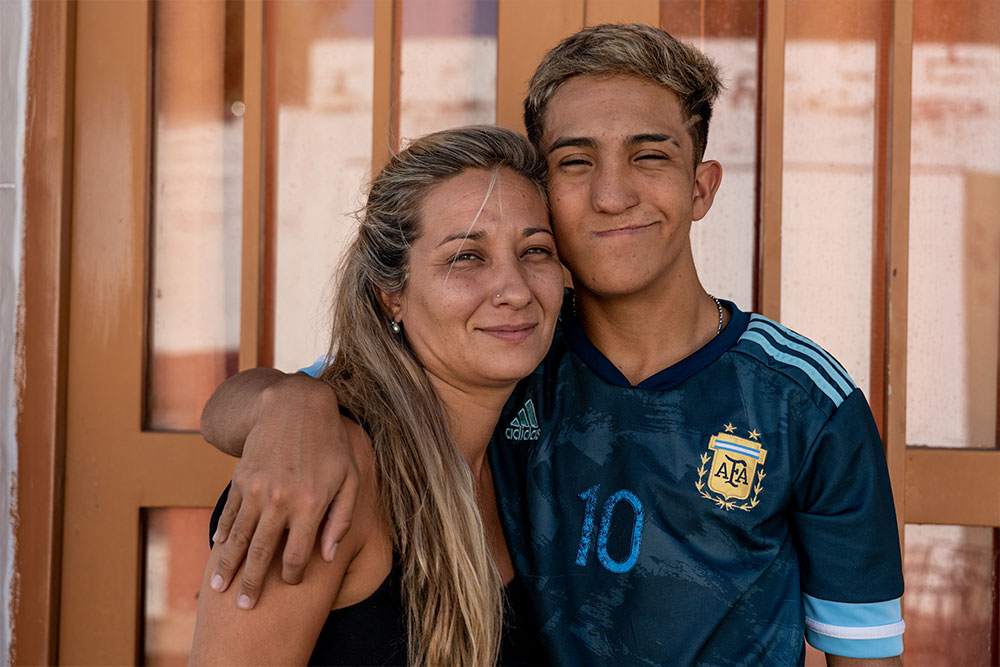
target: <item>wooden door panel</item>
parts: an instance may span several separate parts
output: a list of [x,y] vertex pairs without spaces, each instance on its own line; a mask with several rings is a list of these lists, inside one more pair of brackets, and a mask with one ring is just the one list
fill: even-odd
[[906,523],[987,526],[1000,526],[1000,450],[950,449],[939,448],[909,447],[906,452],[905,475],[906,495]]
[[143,275],[147,113],[146,61],[134,55],[146,53],[148,45],[148,15],[145,3],[80,5],[77,15],[74,196],[71,256],[67,439],[60,639],[60,661],[80,664],[133,662],[137,589],[137,520],[132,509],[134,494],[131,483],[135,434],[141,425],[141,386]]
[[547,0],[542,6],[534,0],[504,0],[499,3],[498,22],[497,124],[523,132],[523,101],[531,75],[544,54],[563,38],[582,28],[584,24],[584,0]]
[[149,5],[145,3],[80,3],[77,18],[73,223],[71,247],[70,316],[65,499],[59,661],[70,664],[128,664],[137,661],[140,567],[140,508],[146,505],[212,506],[217,490],[231,472],[232,460],[204,445],[197,434],[143,433],[143,425],[149,138]]
[[[234,462],[204,444],[198,434],[144,432],[149,239],[152,3],[108,1],[75,4],[75,86],[69,308],[64,518],[60,621],[60,662],[71,664],[130,664],[140,659],[142,510],[151,507],[211,507]],[[881,190],[874,198],[873,234],[880,235],[874,254],[872,397],[885,439],[901,531],[904,523],[1000,526],[1000,501],[994,489],[1000,476],[1000,452],[906,447],[906,404],[910,146],[914,21],[912,0],[895,0],[883,15],[877,89],[875,177]],[[262,322],[262,283],[266,283],[269,203],[277,166],[268,162],[264,90],[266,6],[258,0],[244,4],[244,153],[240,341],[239,368],[255,367],[272,343]],[[521,130],[522,99],[530,76],[542,55],[563,37],[586,25],[607,21],[644,21],[658,25],[661,3],[650,0],[501,0],[498,6],[497,123]],[[758,236],[756,254],[757,309],[773,317],[780,314],[786,1],[763,4],[758,138]],[[373,165],[381,164],[393,148],[384,137],[398,135],[399,90],[399,0],[374,0]]]
[[626,3],[619,0],[587,0],[585,11],[585,24],[589,26],[607,23],[644,23],[655,26],[660,24],[660,0],[632,0]]

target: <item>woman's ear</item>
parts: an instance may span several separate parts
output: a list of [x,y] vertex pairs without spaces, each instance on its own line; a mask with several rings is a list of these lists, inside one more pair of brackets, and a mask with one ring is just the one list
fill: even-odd
[[390,292],[379,288],[378,293],[378,297],[384,311],[389,319],[397,322],[401,320],[403,307],[402,306],[402,300],[400,291],[394,291]]

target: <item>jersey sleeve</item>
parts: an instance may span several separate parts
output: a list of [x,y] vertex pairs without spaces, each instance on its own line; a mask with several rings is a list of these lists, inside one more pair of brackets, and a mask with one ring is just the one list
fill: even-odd
[[900,551],[893,500],[881,441],[864,394],[856,388],[837,408],[814,441],[793,484],[791,522],[800,559],[807,642],[826,653],[857,658],[891,657],[902,653],[903,623],[899,606],[903,588]]
[[300,369],[296,372],[308,375],[313,378],[319,378],[325,368],[332,359],[333,358],[326,355],[321,355],[309,366]]

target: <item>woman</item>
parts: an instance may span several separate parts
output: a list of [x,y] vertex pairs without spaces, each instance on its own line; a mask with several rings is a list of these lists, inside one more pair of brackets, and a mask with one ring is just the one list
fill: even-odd
[[[393,662],[434,665],[488,665],[497,661],[504,615],[504,583],[513,580],[513,570],[502,533],[485,450],[502,407],[517,381],[537,367],[550,343],[562,296],[562,271],[557,258],[542,187],[544,165],[524,138],[497,127],[470,127],[424,136],[392,159],[373,182],[356,237],[342,262],[334,320],[334,361],[321,373],[355,423],[348,432],[363,481],[352,525],[330,564],[313,554],[302,586],[277,586],[253,611],[240,611],[229,595],[210,594],[208,579],[218,556],[213,549],[202,586],[192,662],[264,663],[313,661],[326,663]],[[267,576],[278,578],[276,565]]]

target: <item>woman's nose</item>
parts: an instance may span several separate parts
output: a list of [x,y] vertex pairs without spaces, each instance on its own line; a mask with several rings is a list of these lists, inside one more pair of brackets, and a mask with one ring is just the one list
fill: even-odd
[[506,305],[516,308],[521,308],[531,301],[532,294],[524,269],[519,262],[507,262],[500,270],[500,274],[495,284],[491,298],[493,305],[498,306]]

